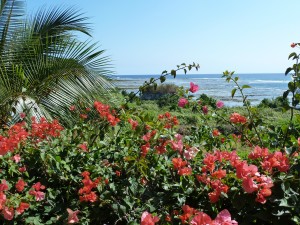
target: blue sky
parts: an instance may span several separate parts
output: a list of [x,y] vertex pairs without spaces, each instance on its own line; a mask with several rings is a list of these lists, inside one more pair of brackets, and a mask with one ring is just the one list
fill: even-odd
[[300,0],[294,0],[152,0],[84,0],[27,0],[27,11],[29,15],[41,7],[64,6],[75,6],[88,16],[93,30],[93,41],[98,42],[101,49],[107,49],[106,53],[112,60],[116,74],[158,74],[165,70],[171,70],[178,64],[195,62],[200,64],[200,73],[221,73],[225,70],[233,70],[239,73],[283,73],[292,62],[287,60],[288,54],[294,50],[289,47],[292,42],[299,42],[299,14]]

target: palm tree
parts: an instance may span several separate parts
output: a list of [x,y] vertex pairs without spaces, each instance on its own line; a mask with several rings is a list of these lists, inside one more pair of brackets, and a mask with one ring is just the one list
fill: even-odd
[[72,8],[63,9],[58,7],[47,10],[40,10],[35,15],[28,19],[24,15],[24,1],[20,0],[1,0],[0,5],[0,116],[2,125],[15,122],[19,119],[19,111],[25,111],[29,114],[37,117],[44,116],[50,119],[56,117],[60,118],[61,122],[68,124],[72,124],[72,118],[68,110],[69,106],[79,100],[87,103],[91,103],[95,97],[99,96],[103,99],[111,99],[111,91],[113,87],[107,76],[110,74],[109,65],[109,58],[103,56],[104,50],[97,50],[96,44],[91,43],[88,41],[82,42],[77,39],[75,32],[79,32],[90,36],[90,30],[86,22],[87,18],[82,16],[78,11]]

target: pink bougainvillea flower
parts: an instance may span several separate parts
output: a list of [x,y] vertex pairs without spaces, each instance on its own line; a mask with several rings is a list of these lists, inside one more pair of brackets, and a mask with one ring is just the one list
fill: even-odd
[[78,210],[74,211],[68,208],[67,207],[68,217],[68,224],[71,224],[79,222],[79,220],[77,216],[77,215],[80,211]]
[[188,104],[188,100],[185,98],[180,98],[178,104],[178,106],[183,108]]
[[170,141],[171,145],[171,148],[176,151],[179,151],[181,153],[183,149],[182,135],[178,134],[173,135],[175,136],[176,140],[172,140]]
[[144,225],[155,225],[155,223],[157,223],[160,219],[156,216],[151,215],[151,214],[146,211],[144,213],[143,211],[141,218],[141,223],[139,224]]
[[32,186],[32,188],[35,190],[31,190],[30,189],[29,194],[35,196],[36,201],[41,201],[45,199],[45,193],[40,190],[44,190],[46,187],[39,182],[37,182],[37,183]]
[[74,105],[70,106],[69,110],[70,108],[70,111],[73,111],[77,108],[75,107],[77,106]]
[[20,118],[23,119],[27,116],[26,115],[24,112],[20,112],[22,113],[19,113]]
[[253,178],[249,177],[245,178],[247,179],[243,179],[242,186],[245,192],[249,193],[253,193],[253,192],[258,190],[258,186],[253,180]]
[[14,210],[11,206],[11,208],[5,207],[2,211],[3,215],[6,220],[12,220],[14,217]]
[[20,155],[18,154],[15,155],[11,158],[17,163],[19,163],[21,159]]
[[192,82],[190,82],[190,87],[189,91],[193,93],[197,92],[199,90],[199,86],[195,84]]
[[202,110],[203,114],[206,114],[204,115],[208,114],[208,107],[206,105],[202,107]]
[[191,147],[184,151],[184,156],[187,160],[191,160],[192,159],[196,156],[199,151],[200,150],[195,147]]
[[8,186],[7,181],[3,179],[1,183],[0,184],[0,191],[7,191],[8,190]]
[[224,105],[225,104],[221,101],[217,101],[216,106],[218,108],[222,108]]
[[234,220],[231,219],[231,215],[227,209],[222,210],[220,213],[219,213],[215,219],[213,224],[216,225],[238,225],[238,223]]
[[295,48],[297,44],[296,43],[292,43],[291,46],[293,48]]

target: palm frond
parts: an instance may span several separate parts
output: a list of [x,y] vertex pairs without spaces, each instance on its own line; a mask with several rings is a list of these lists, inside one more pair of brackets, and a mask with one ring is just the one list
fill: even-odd
[[22,27],[24,23],[23,22],[22,18],[24,15],[24,1],[20,0],[1,0],[0,7],[0,38],[1,36],[0,43],[0,53],[3,53],[5,49],[6,50],[7,50],[6,46],[7,42],[8,42],[12,41],[12,32],[16,30],[17,28]]
[[111,74],[110,67],[110,61],[108,57],[104,56],[105,50],[97,50],[97,45],[88,41],[82,43],[76,39],[73,32],[78,31],[88,34],[89,30],[85,22],[86,18],[81,16],[79,12],[71,8],[64,10],[57,8],[47,11],[43,10],[38,12],[32,20],[28,20],[26,24],[15,28],[10,37],[7,46],[8,51],[1,52],[0,63],[0,106],[8,110],[10,105],[14,110],[11,112],[7,111],[6,115],[1,112],[2,117],[12,117],[11,122],[13,123],[19,120],[18,113],[25,110],[30,114],[38,117],[45,116],[49,118],[58,117],[65,121],[68,125],[69,111],[69,106],[77,101],[83,101],[87,104],[92,104],[96,97],[100,95],[103,100],[112,102],[113,97],[110,92],[114,90],[114,87],[107,78],[107,75]]

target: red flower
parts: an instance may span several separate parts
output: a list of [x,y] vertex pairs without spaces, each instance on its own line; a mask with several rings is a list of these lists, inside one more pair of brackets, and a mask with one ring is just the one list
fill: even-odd
[[85,152],[88,152],[88,149],[86,141],[85,143],[79,145],[78,147]]
[[211,203],[215,203],[219,200],[221,193],[220,191],[214,190],[214,191],[209,193],[208,195]]
[[119,121],[120,123],[120,119],[113,115],[111,115],[115,113],[114,111],[110,111],[110,106],[97,101],[95,101],[94,104],[95,109],[96,109],[101,117],[106,119],[111,125],[111,126],[115,126]]
[[159,221],[159,218],[156,216],[151,215],[151,214],[146,211],[144,212],[143,213],[141,217],[141,225],[155,225],[155,223]]
[[242,124],[247,122],[247,121],[246,117],[239,115],[241,114],[236,113],[232,113],[230,117],[230,122],[235,123],[240,123]]
[[80,116],[82,119],[86,119],[88,117],[87,114],[80,114]]
[[116,176],[120,177],[121,176],[121,172],[117,170],[116,172],[115,170]]
[[190,87],[189,91],[193,93],[197,92],[199,90],[199,86],[195,84],[192,82],[190,82]]
[[18,171],[22,173],[26,171],[26,167],[24,166],[22,167],[21,167],[17,170],[20,170]]
[[211,222],[213,222],[211,218],[206,213],[200,212],[192,219],[192,220],[190,224],[195,225],[210,225],[214,224]]
[[20,202],[19,206],[16,210],[18,214],[22,214],[24,211],[30,207],[30,204],[29,203],[21,202]]
[[192,168],[188,167],[185,167],[178,169],[178,174],[181,176],[188,176],[192,174]]
[[3,179],[0,185],[0,191],[2,192],[3,191],[7,191],[8,189],[7,181]]
[[212,133],[213,136],[216,137],[220,135],[220,133],[218,129],[214,129]]
[[150,148],[150,144],[148,141],[146,144],[141,146],[141,155],[142,157],[146,157],[147,154]]
[[291,46],[293,48],[295,48],[297,44],[296,43],[292,43]]
[[135,130],[138,125],[138,122],[132,119],[128,119],[128,121],[131,125],[132,126],[132,130]]
[[19,180],[18,181],[15,186],[18,192],[22,192],[27,184],[28,183],[24,182],[25,181],[21,179]]
[[186,166],[187,165],[187,161],[183,161],[182,158],[173,158],[172,160],[174,168],[177,169],[179,169]]

